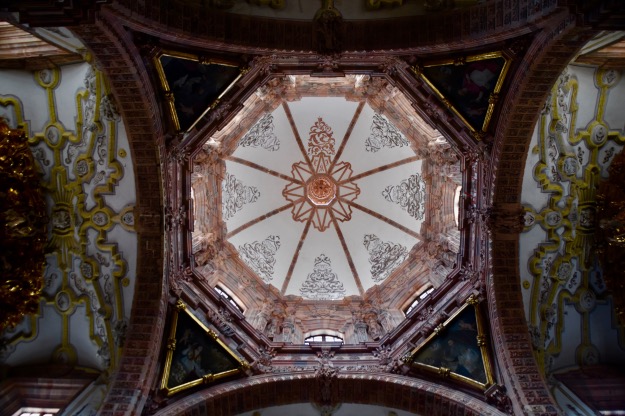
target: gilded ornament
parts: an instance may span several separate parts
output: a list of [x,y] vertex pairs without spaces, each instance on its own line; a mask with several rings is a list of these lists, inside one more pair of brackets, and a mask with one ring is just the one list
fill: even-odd
[[[27,142],[26,134],[19,130],[11,130],[4,120],[0,118],[0,213],[2,226],[0,230],[1,263],[0,292],[0,330],[12,327],[21,321],[24,315],[36,313],[43,284],[43,272],[45,261],[44,249],[47,236],[47,220],[46,207],[34,159]],[[28,261],[16,261],[16,259],[28,259]]]

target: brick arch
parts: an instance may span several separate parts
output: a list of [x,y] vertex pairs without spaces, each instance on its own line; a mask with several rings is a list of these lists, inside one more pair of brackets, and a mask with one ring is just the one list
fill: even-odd
[[[333,402],[377,405],[429,416],[461,415],[466,416],[504,416],[505,414],[477,398],[455,389],[439,385],[428,381],[391,374],[340,374],[330,382],[330,392]],[[318,400],[321,385],[318,379],[311,373],[290,373],[279,375],[263,375],[219,385],[187,396],[156,412],[154,416],[192,416],[233,415],[273,406],[299,403],[308,403]]]
[[[371,13],[372,19],[345,20],[337,34],[341,38],[340,46],[343,51],[399,50],[404,48],[427,47],[432,52],[447,52],[450,45],[457,43],[465,48],[479,48],[486,42],[494,42],[506,39],[513,32],[520,34],[529,32],[522,26],[537,23],[559,8],[561,1],[552,0],[539,2],[519,1],[511,5],[509,0],[495,0],[482,4],[449,10],[443,12],[392,18],[377,18],[375,12]],[[292,50],[297,51],[317,50],[317,29],[312,21],[255,16],[233,13],[213,7],[204,7],[198,2],[189,2],[182,7],[166,7],[160,2],[129,0],[117,0],[106,7],[116,10],[134,24],[140,25],[162,33],[170,33],[177,37],[197,46],[208,41],[227,50],[233,45],[246,48],[250,51]]]
[[[521,195],[525,162],[537,118],[554,83],[575,54],[596,32],[577,26],[574,14],[561,13],[535,38],[511,84],[498,124],[490,163],[494,178],[493,197],[493,209],[509,217],[518,216],[521,211]],[[502,375],[514,405],[514,414],[558,415],[559,412],[544,380],[544,375],[537,365],[532,353],[533,349],[526,321],[520,283],[519,252],[519,230],[500,229],[493,226],[490,259],[491,270],[487,280],[487,288],[494,349],[500,366],[505,367]]]
[[160,111],[147,76],[140,68],[140,57],[124,29],[113,19],[107,19],[107,12],[102,12],[94,24],[76,26],[71,29],[83,40],[94,56],[97,67],[106,74],[126,127],[136,180],[135,226],[138,239],[137,264],[135,291],[123,354],[117,371],[109,383],[111,387],[100,411],[101,415],[141,414],[151,383],[157,376],[159,354],[167,307],[165,282],[163,278],[163,266],[162,187],[159,154],[163,154],[164,144],[163,128],[159,116]]

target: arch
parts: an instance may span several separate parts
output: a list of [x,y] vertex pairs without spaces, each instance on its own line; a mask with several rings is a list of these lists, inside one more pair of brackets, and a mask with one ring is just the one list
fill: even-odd
[[150,385],[144,381],[155,379],[159,370],[157,366],[167,307],[163,265],[162,186],[159,154],[163,154],[164,140],[158,105],[146,74],[136,68],[140,67],[135,63],[140,57],[124,29],[113,19],[107,19],[107,12],[102,12],[94,24],[78,26],[71,28],[83,41],[91,51],[98,67],[106,74],[126,127],[136,178],[136,206],[135,217],[138,242],[136,283],[130,321],[127,332],[124,350],[119,369],[110,382],[111,387],[99,414],[106,415],[121,411],[131,414],[139,414],[145,403]]
[[[574,16],[567,13],[560,13],[545,24],[545,28],[534,40],[513,80],[500,116],[490,161],[492,190],[493,202],[491,213],[491,233],[490,268],[486,282],[492,331],[493,347],[500,365],[507,369],[501,373],[512,399],[515,414],[536,414],[555,415],[559,413],[547,385],[531,351],[533,350],[526,321],[521,291],[519,264],[519,234],[522,228],[520,203],[523,175],[530,142],[537,118],[548,94],[560,74],[573,56],[596,32],[577,26]],[[518,217],[519,227],[512,229],[507,225],[498,226],[497,216],[508,218]]]
[[506,414],[474,397],[454,389],[427,381],[393,374],[340,374],[326,385],[312,373],[289,373],[281,375],[264,375],[227,383],[197,392],[178,401],[155,413],[155,416],[171,416],[235,414],[246,412],[266,407],[305,402],[318,401],[321,389],[329,385],[331,398],[334,403],[339,402],[385,406],[429,416],[456,414],[482,416],[502,416]]

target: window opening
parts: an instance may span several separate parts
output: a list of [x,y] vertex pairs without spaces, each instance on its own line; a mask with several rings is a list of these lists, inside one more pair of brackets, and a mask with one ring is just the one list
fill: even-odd
[[316,335],[310,336],[304,339],[304,345],[308,345],[313,342],[323,342],[327,343],[331,342],[335,343],[340,342],[341,344],[343,343],[343,339],[339,337],[327,334],[320,334]]
[[243,308],[227,293],[220,287],[215,285],[215,289],[219,295],[225,299],[234,306],[238,310],[242,313],[244,312]]
[[434,287],[430,287],[430,288],[426,290],[416,297],[415,299],[409,306],[405,311],[405,315],[407,315],[424,299],[431,293],[434,291]]
[[461,204],[460,198],[461,196],[462,186],[457,186],[454,197],[454,209],[455,225],[458,226],[459,224],[460,202]]
[[15,413],[14,412],[13,416],[54,416],[58,413],[60,409],[56,408],[43,408],[27,407],[23,407]]

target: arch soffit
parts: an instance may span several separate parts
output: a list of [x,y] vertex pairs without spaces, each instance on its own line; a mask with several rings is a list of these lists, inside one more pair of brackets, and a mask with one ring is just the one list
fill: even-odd
[[150,384],[143,381],[155,378],[158,371],[157,364],[160,350],[153,345],[160,345],[167,312],[167,303],[162,299],[166,294],[163,276],[163,233],[162,220],[163,204],[161,163],[159,156],[164,154],[164,135],[155,95],[144,71],[139,70],[140,55],[127,37],[125,30],[117,21],[104,18],[93,23],[72,27],[73,31],[81,38],[92,54],[97,67],[106,74],[126,127],[130,149],[132,153],[136,178],[136,213],[138,244],[137,258],[136,287],[123,355],[118,370],[110,382],[111,387],[100,414],[111,414],[115,406],[133,396],[132,404],[136,407],[128,409],[128,414],[139,413],[145,402]]
[[[427,381],[390,374],[339,374],[330,382],[330,395],[334,402],[354,403],[387,406],[420,414],[450,414],[503,416],[505,414],[481,400],[455,389]],[[274,406],[318,400],[322,384],[314,374],[297,374],[291,373],[282,375],[265,375],[239,381],[230,382],[197,392],[179,400],[155,413],[155,416],[187,415],[233,414],[247,412],[269,406]]]

